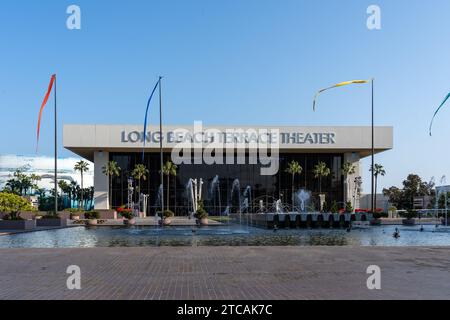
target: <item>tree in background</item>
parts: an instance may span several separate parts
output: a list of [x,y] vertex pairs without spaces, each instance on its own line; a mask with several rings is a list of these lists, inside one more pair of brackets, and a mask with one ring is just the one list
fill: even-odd
[[75,164],[74,169],[77,173],[77,171],[80,172],[81,178],[81,198],[80,205],[81,203],[81,208],[85,208],[82,206],[84,205],[83,200],[84,193],[83,184],[83,175],[84,173],[89,171],[89,164],[86,162],[82,160],[80,160]]
[[59,182],[58,180],[58,187],[60,188],[61,192],[62,193],[66,194],[69,200],[69,205],[70,207],[70,202],[71,194],[70,196],[71,190],[71,188],[69,184],[64,180],[60,180]]
[[322,192],[322,188],[321,190],[322,184],[322,177],[326,177],[330,175],[331,171],[330,168],[327,167],[326,163],[321,161],[314,167],[313,172],[315,176],[315,178],[319,180],[319,191],[320,195]]
[[30,177],[32,184],[32,188],[31,186],[33,192],[31,193],[35,194],[38,188],[38,182],[41,181],[42,178],[38,175],[34,174],[31,174]]
[[375,179],[374,196],[374,206],[375,206],[374,210],[376,211],[377,197],[377,190],[378,176],[385,176],[386,174],[386,172],[383,166],[379,164],[374,164],[373,168],[371,165],[370,171],[373,173]]
[[286,168],[285,172],[291,175],[292,179],[291,183],[292,193],[292,208],[294,208],[295,204],[295,175],[301,175],[303,169],[298,162],[293,160],[288,164],[288,168]]
[[22,196],[26,195],[28,192],[33,186],[31,176],[29,176],[24,173],[25,167],[23,167],[18,169],[13,173],[13,177],[6,182],[5,187],[5,191],[8,191],[17,195]]
[[342,172],[345,178],[345,185],[347,196],[348,198],[350,194],[349,188],[349,184],[350,185],[348,180],[350,175],[351,175],[355,174],[356,170],[356,166],[349,162],[347,162],[343,164],[342,168]]
[[432,182],[424,182],[418,175],[414,174],[410,174],[403,182],[403,189],[394,186],[383,190],[383,194],[389,198],[389,202],[400,210],[409,210],[413,209],[413,201],[414,197],[423,197],[428,196],[433,197],[435,196],[434,183]]
[[167,209],[170,210],[169,207],[170,203],[169,199],[170,191],[169,184],[170,186],[170,176],[176,177],[177,175],[177,171],[178,167],[172,162],[171,161],[167,161],[165,165],[163,166],[162,170],[163,174],[167,176]]
[[109,206],[111,210],[112,208],[112,193],[113,195],[112,188],[112,181],[114,176],[119,176],[120,174],[121,169],[115,161],[110,161],[102,168],[103,174],[105,174],[109,179],[109,190],[110,194],[109,201]]
[[141,193],[141,180],[147,181],[147,175],[149,174],[149,170],[142,164],[137,164],[133,170],[131,174],[132,174],[132,177],[138,181],[138,191],[140,195]]

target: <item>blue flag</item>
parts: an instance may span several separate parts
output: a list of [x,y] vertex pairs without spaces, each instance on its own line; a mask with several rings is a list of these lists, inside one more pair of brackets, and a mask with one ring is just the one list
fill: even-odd
[[430,136],[432,136],[432,126],[435,118],[438,113],[443,106],[450,97],[450,93],[449,93],[439,107],[434,114],[432,119],[431,122],[430,126],[429,131]]
[[154,94],[156,90],[160,84],[161,80],[161,77],[160,77],[153,90],[148,101],[145,116],[144,125],[144,129],[143,133],[144,137],[143,147],[142,156],[142,162],[144,161],[145,149],[146,142],[147,138],[147,121],[150,104]]

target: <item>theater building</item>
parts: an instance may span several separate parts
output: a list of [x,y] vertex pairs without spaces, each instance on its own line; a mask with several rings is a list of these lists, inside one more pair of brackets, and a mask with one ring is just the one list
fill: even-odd
[[[161,136],[164,162],[171,160],[178,164],[177,176],[169,176],[169,193],[167,193],[167,176],[164,180],[164,196],[169,195],[169,208],[181,216],[189,212],[189,197],[185,187],[191,178],[203,179],[202,196],[208,211],[218,214],[237,207],[244,195],[253,203],[256,199],[279,200],[290,204],[292,197],[292,176],[285,171],[292,159],[298,162],[303,170],[294,180],[295,190],[304,189],[311,193],[315,200],[320,193],[325,195],[327,203],[335,201],[341,206],[347,201],[351,201],[358,209],[359,201],[355,178],[361,175],[360,160],[371,155],[371,127],[358,126],[346,127],[245,127],[206,127],[196,124],[184,126],[164,126],[162,135],[157,127],[149,127],[145,136],[142,125],[63,125],[63,143],[65,148],[94,163],[95,208],[99,210],[119,207],[128,203],[128,179],[137,164],[143,163],[149,171],[146,180],[141,179],[141,193],[148,195],[147,212],[152,215],[160,206],[160,140]],[[375,154],[393,149],[393,127],[375,127]],[[108,161],[115,161],[121,169],[120,175],[112,178],[112,191],[109,179],[102,171]],[[314,175],[314,166],[323,161],[330,170],[330,174],[320,179]],[[355,165],[355,173],[345,178],[341,168],[346,161]]]

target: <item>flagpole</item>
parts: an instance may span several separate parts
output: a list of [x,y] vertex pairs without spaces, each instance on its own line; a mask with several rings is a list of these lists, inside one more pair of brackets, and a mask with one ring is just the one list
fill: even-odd
[[54,167],[54,172],[55,182],[54,180],[55,186],[55,215],[57,215],[58,211],[58,195],[57,190],[58,192],[57,185],[58,187],[57,176],[57,155],[58,157],[57,148],[57,97],[57,81],[56,76],[55,74],[54,91],[54,142],[54,152],[55,160]]
[[371,122],[372,138],[371,137],[372,143],[371,141],[372,146],[371,155],[371,212],[374,213],[374,210],[376,205],[374,202],[374,155],[375,151],[374,148],[374,81],[373,77],[371,82],[372,86],[372,102],[371,111],[372,115],[371,118],[372,118]]
[[163,164],[163,137],[162,116],[162,94],[161,81],[162,77],[160,75],[159,80],[159,96],[160,126],[160,174],[162,189],[161,198],[161,202],[162,216],[164,216],[164,181]]

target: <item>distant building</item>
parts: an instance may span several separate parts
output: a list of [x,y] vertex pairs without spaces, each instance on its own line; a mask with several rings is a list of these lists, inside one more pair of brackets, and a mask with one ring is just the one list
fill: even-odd
[[[26,174],[35,174],[41,177],[41,181],[38,182],[38,186],[47,190],[53,188],[54,178],[54,159],[50,157],[40,156],[5,155],[0,155],[0,191],[4,187],[7,181],[13,177],[13,174],[17,169],[22,168]],[[60,158],[58,161],[58,180],[65,180],[68,182],[75,181],[80,185],[81,180],[79,172],[75,172],[73,168],[76,162],[81,159],[75,158]],[[85,188],[93,186],[94,174],[94,164],[90,162],[90,170],[83,175]]]
[[[383,212],[388,212],[388,210],[391,205],[389,202],[389,198],[385,196],[382,194],[377,194],[376,199],[376,204],[375,208],[378,209],[382,209]],[[363,194],[360,199],[360,209],[371,209],[371,194]]]
[[436,194],[438,195],[446,193],[450,193],[450,185],[446,185],[448,186],[436,186]]

